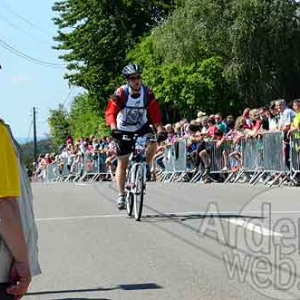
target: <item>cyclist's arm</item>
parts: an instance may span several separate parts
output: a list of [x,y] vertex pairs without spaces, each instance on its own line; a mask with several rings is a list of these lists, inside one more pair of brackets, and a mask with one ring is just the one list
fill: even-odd
[[159,133],[166,130],[165,129],[162,123],[161,111],[160,110],[159,104],[156,100],[152,91],[150,89],[148,92],[148,114],[150,123],[154,126],[158,134]]
[[106,109],[105,114],[106,124],[112,129],[117,129],[117,125],[116,122],[118,113],[121,111],[122,107],[122,101],[124,101],[124,97],[125,97],[123,90],[120,88],[116,90],[116,91],[109,101]]

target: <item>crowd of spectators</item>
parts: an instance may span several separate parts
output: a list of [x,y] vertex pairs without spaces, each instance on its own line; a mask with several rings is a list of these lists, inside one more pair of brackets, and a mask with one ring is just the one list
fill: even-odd
[[[158,146],[154,160],[155,162],[153,171],[163,172],[165,169],[166,159],[165,154],[167,149],[177,141],[181,139],[185,139],[187,146],[187,154],[188,166],[191,172],[195,172],[202,166],[204,170],[204,175],[209,175],[211,163],[210,153],[212,145],[211,141],[215,141],[215,147],[222,149],[223,161],[222,171],[228,171],[228,167],[238,170],[241,166],[241,162],[240,143],[243,138],[260,137],[266,132],[273,131],[281,131],[284,133],[285,151],[287,157],[289,152],[289,139],[292,133],[300,127],[300,99],[294,100],[290,109],[283,98],[271,102],[269,106],[251,109],[245,108],[242,115],[235,118],[231,115],[224,117],[219,112],[209,115],[201,110],[193,120],[183,119],[174,124],[166,124],[165,128],[168,134],[168,139]],[[107,170],[111,173],[114,172],[116,164],[116,146],[114,140],[110,137],[104,137],[99,139],[91,135],[89,138],[81,138],[74,142],[72,137],[68,137],[65,144],[61,146],[57,154],[52,154],[48,153],[40,156],[36,164],[34,173],[36,178],[45,178],[47,165],[54,163],[58,165],[61,174],[65,167],[71,174],[83,161],[83,157],[89,157],[88,163],[97,167],[99,172]],[[225,149],[225,145],[227,141],[231,141],[234,146],[230,154]],[[228,163],[229,156],[235,163],[232,167]]]
[[69,136],[66,141],[66,143],[59,148],[57,153],[48,153],[39,155],[37,162],[34,165],[34,169],[33,176],[34,180],[45,180],[47,175],[47,166],[52,164],[58,166],[59,175],[70,173],[78,172],[85,162],[86,164],[86,169],[93,168],[97,171],[102,171],[104,172],[108,170],[113,173],[115,169],[116,159],[116,146],[114,141],[110,136],[105,136],[101,139],[91,136],[88,138],[81,138],[75,141]]

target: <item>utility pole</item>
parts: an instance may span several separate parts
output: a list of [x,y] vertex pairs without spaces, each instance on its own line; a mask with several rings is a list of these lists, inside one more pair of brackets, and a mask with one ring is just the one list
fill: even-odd
[[34,143],[34,161],[37,162],[37,142],[36,127],[36,109],[37,108],[33,107],[33,127]]

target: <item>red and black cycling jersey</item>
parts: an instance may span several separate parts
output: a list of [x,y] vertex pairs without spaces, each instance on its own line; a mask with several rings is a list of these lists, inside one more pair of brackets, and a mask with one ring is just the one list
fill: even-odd
[[[114,94],[109,101],[106,109],[105,116],[107,125],[116,124],[118,115],[126,106],[127,97],[124,88],[126,86],[121,86],[116,90]],[[148,122],[153,125],[161,123],[162,120],[160,111],[159,104],[156,100],[153,93],[151,89],[144,86],[142,86],[141,89],[144,88],[146,98],[147,106],[146,106]]]

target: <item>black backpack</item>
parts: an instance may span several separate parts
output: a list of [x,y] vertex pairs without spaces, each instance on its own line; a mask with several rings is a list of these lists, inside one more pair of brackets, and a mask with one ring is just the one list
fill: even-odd
[[[144,91],[144,95],[143,100],[144,104],[143,108],[146,109],[148,109],[148,88],[142,85],[143,91]],[[122,102],[122,108],[125,108],[129,97],[129,87],[128,85],[124,85],[123,88],[125,96],[125,100],[123,104]]]

